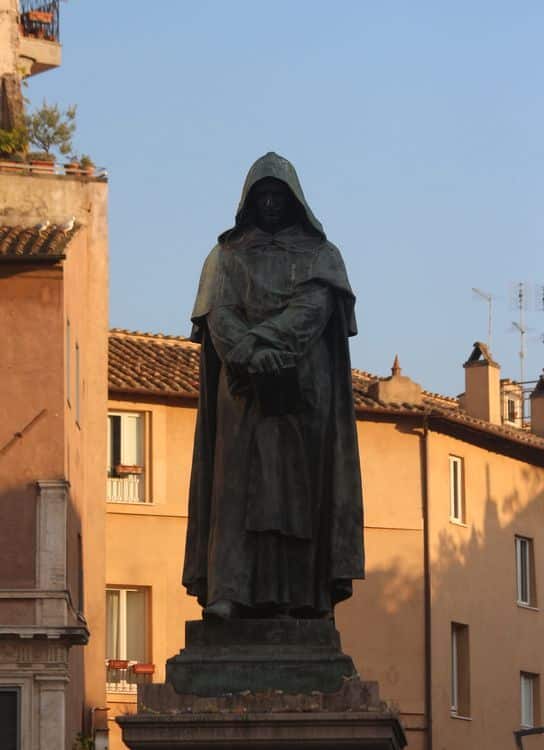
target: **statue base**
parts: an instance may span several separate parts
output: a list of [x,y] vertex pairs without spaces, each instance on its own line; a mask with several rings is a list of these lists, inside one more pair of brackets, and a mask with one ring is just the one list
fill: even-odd
[[407,744],[398,718],[380,701],[377,683],[360,681],[350,657],[341,652],[339,635],[331,620],[242,620],[186,622],[186,648],[166,663],[167,683],[138,685],[138,714],[116,717],[123,734],[123,742],[132,750],[222,750],[253,747],[268,750],[360,748],[366,750],[400,750]]
[[352,659],[341,652],[340,639],[332,620],[318,619],[239,619],[191,621],[186,622],[186,647],[176,656],[169,659],[166,666],[166,681],[171,683],[177,693],[211,697],[234,693],[279,690],[289,693],[334,692],[340,689],[344,679],[356,675]]
[[341,689],[333,693],[289,694],[277,689],[254,693],[247,690],[242,694],[211,697],[178,694],[170,683],[138,686],[138,714],[119,716],[116,720],[121,727],[123,743],[131,750],[231,750],[257,747],[264,750],[336,750],[343,748],[354,750],[402,750],[406,745],[406,739],[398,718],[379,700],[377,683],[362,682],[357,675],[343,680]]

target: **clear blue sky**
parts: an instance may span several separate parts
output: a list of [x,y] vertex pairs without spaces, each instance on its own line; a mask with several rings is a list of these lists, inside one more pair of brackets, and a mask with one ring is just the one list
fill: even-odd
[[[505,376],[519,377],[519,338],[512,330],[511,284],[525,280],[532,290],[544,281],[544,189],[544,4],[539,0],[461,0],[455,3],[415,0],[273,0],[215,0],[146,2],[135,0],[73,0],[61,6],[62,68],[32,79],[26,93],[34,104],[46,99],[78,106],[77,149],[108,169],[110,180],[111,326],[185,335],[201,266],[218,233],[231,225],[245,174],[254,159],[272,149],[294,162],[312,208],[343,253],[358,301],[359,336],[352,343],[353,366],[386,375],[397,351],[404,371],[428,389],[454,395],[464,389],[462,364],[476,339],[487,339],[487,306],[470,291],[473,286],[496,295],[493,350]],[[544,363],[544,315],[533,298],[527,312],[527,377],[537,377]]]

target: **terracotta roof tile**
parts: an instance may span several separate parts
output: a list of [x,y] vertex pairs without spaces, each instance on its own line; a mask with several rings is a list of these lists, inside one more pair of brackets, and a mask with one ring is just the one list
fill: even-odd
[[[199,346],[182,337],[145,333],[120,329],[111,329],[109,339],[109,387],[111,392],[131,393],[198,398],[199,361]],[[381,378],[367,372],[353,368],[352,375],[354,403],[356,412],[399,415],[427,415],[437,418],[441,418],[512,441],[544,450],[544,440],[530,432],[512,427],[491,424],[483,420],[471,417],[459,407],[459,401],[454,398],[423,390],[423,404],[400,403],[394,404],[381,402],[369,395],[369,385]]]
[[109,343],[109,388],[115,391],[142,391],[152,394],[198,396],[199,358],[199,347],[186,339],[178,337],[131,332],[120,329],[114,329],[110,332]]
[[53,261],[62,259],[65,255],[65,249],[75,232],[79,229],[80,225],[76,224],[71,231],[65,232],[59,225],[51,225],[40,232],[39,227],[5,226],[0,226],[0,262],[24,261],[49,260]]

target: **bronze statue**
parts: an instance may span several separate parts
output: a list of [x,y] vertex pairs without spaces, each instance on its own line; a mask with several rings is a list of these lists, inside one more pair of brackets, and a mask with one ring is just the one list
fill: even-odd
[[205,262],[193,314],[193,340],[201,343],[200,396],[191,481],[183,584],[204,608],[205,617],[322,617],[331,614],[336,603],[352,595],[352,580],[363,578],[362,509],[360,470],[352,394],[348,337],[356,334],[354,299],[339,250],[327,240],[322,227],[307,204],[293,166],[275,153],[268,153],[253,164],[245,181],[234,227],[222,234]]

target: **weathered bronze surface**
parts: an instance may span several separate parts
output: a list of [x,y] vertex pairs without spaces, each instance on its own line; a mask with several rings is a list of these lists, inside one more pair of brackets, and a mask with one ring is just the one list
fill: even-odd
[[352,579],[364,578],[360,468],[352,396],[348,337],[355,334],[354,299],[339,250],[327,240],[322,227],[309,208],[292,164],[270,152],[253,164],[245,183],[234,227],[222,234],[205,262],[193,314],[193,340],[201,342],[201,387],[190,491],[189,516],[183,582],[190,594],[196,596],[208,615],[223,618],[320,617],[332,612],[336,603],[352,595]]
[[225,621],[216,619],[186,622],[185,648],[166,662],[166,679],[174,688],[177,693],[201,696],[222,696],[230,694],[257,693],[269,690],[280,690],[287,694],[332,693],[341,689],[346,680],[356,675],[352,659],[341,651],[339,635],[330,619],[311,619],[299,620],[288,618],[265,620],[236,619]]

